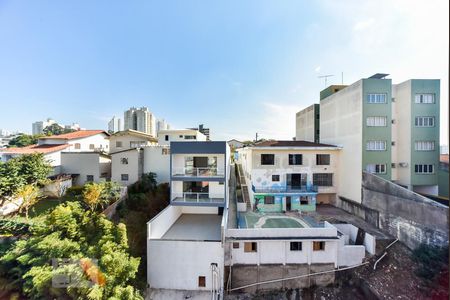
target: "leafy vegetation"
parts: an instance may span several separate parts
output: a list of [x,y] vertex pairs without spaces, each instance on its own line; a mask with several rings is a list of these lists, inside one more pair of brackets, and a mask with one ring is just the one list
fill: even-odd
[[54,123],[48,126],[43,129],[44,134],[48,136],[52,135],[56,135],[74,132],[75,131],[74,129],[66,128],[63,127],[56,123]]
[[26,219],[28,219],[28,212],[30,208],[31,207],[37,203],[42,197],[42,195],[40,190],[36,185],[30,184],[28,184],[21,187],[16,191],[15,196],[21,198],[22,198],[22,203],[19,208],[19,213],[25,212]]
[[420,267],[416,270],[416,274],[421,277],[429,281],[433,281],[436,276],[441,270],[444,266],[448,265],[448,246],[446,247],[431,246],[431,245],[422,244],[413,251],[413,259],[420,264]]
[[39,138],[45,135],[32,135],[22,134],[20,135],[19,135],[10,140],[8,146],[11,147],[25,147],[31,145],[37,144]]
[[[127,231],[124,224],[120,223],[116,225],[110,221],[106,219],[104,215],[84,210],[80,202],[68,202],[60,205],[42,219],[44,226],[33,226],[29,227],[30,235],[27,239],[19,240],[13,244],[11,249],[3,254],[0,258],[0,277],[10,278],[14,288],[32,299],[54,298],[65,299],[143,299],[132,285],[136,277],[140,259],[129,256],[128,251]],[[85,286],[74,288],[56,288],[52,286],[53,271],[50,263],[53,258],[66,258],[79,260],[81,267],[71,264],[58,271],[75,273],[92,282],[93,286]],[[98,266],[92,263],[91,258],[98,259]]]
[[47,181],[48,174],[52,171],[52,167],[50,165],[45,159],[43,153],[34,153],[13,158],[6,162],[0,162],[0,205],[2,204],[2,200],[7,196],[14,195],[19,189],[28,184],[41,184]]

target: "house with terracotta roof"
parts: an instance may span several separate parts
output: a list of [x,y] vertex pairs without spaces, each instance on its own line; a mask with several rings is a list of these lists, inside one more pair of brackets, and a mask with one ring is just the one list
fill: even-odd
[[134,130],[130,129],[125,130],[121,131],[115,133],[110,136],[110,153],[118,152],[135,148],[139,148],[152,145],[156,145],[158,141],[156,138],[149,134]]
[[65,134],[43,137],[38,140],[38,145],[56,145],[67,144],[68,146],[65,151],[75,152],[88,151],[109,152],[109,135],[106,131],[102,130],[81,130]]

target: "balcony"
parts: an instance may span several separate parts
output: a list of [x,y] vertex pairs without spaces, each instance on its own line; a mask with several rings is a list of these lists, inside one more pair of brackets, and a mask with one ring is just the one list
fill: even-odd
[[219,204],[224,202],[225,201],[224,196],[223,194],[218,194],[204,193],[188,192],[185,192],[181,193],[173,193],[172,196],[172,202],[179,203],[214,203]]
[[268,193],[272,194],[281,193],[317,193],[318,191],[318,186],[314,185],[295,186],[291,186],[269,187],[256,187],[252,184],[252,191],[255,193]]
[[190,168],[185,167],[183,168],[173,168],[172,171],[172,176],[177,177],[223,177],[225,176],[224,171],[223,169],[219,169],[214,167],[201,167],[197,168],[189,167]]

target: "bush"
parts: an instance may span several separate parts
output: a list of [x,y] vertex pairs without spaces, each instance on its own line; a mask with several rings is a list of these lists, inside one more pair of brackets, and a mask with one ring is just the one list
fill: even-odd
[[84,186],[72,186],[66,190],[66,195],[70,197],[79,198],[81,197],[84,189]]
[[448,247],[441,247],[430,245],[422,244],[413,251],[413,259],[421,265],[416,271],[416,275],[425,279],[432,281],[442,268],[444,266],[448,264]]
[[147,207],[148,207],[148,200],[146,194],[142,193],[136,193],[134,194],[129,194],[127,200],[126,198],[126,203],[129,209],[134,210],[140,211]]

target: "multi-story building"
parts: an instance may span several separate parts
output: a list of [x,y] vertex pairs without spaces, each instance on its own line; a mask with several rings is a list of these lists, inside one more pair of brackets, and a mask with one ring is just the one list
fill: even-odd
[[124,130],[131,129],[143,132],[152,136],[156,137],[156,121],[155,116],[151,113],[147,107],[143,107],[139,108],[131,107],[130,109],[124,112]]
[[168,130],[170,129],[170,125],[163,119],[157,119],[156,124],[156,132],[158,135],[159,131],[164,130]]
[[67,152],[63,151],[61,154],[61,168],[60,172],[64,174],[70,174],[73,179],[73,184],[80,186],[90,182],[97,182],[109,180],[111,176],[111,156],[101,152],[86,151],[76,152]]
[[148,266],[147,271],[149,288],[154,289],[185,290],[201,292],[215,299],[220,299],[219,295],[223,292],[224,260],[224,234],[227,218],[223,208],[227,206],[228,193],[229,165],[230,152],[226,142],[171,142],[170,147],[170,160],[171,200],[170,205],[148,223],[147,258]]
[[210,130],[209,128],[205,128],[203,124],[201,124],[196,128],[190,128],[188,129],[197,130],[206,136],[206,140],[210,141]]
[[39,134],[43,134],[43,131],[46,127],[56,123],[56,121],[52,119],[49,118],[45,121],[38,121],[33,123],[32,126],[32,134],[35,135]]
[[312,141],[319,144],[320,110],[320,104],[313,104],[306,108],[301,111],[297,112],[296,117],[296,140],[305,141]]
[[162,130],[158,132],[158,144],[161,145],[169,145],[171,142],[176,141],[190,141],[194,142],[201,141],[207,141],[207,137],[202,133],[199,131],[195,129],[172,129],[168,130]]
[[[385,179],[390,180],[415,191],[432,194],[437,194],[437,175],[436,168],[438,164],[439,152],[437,148],[439,144],[439,80],[425,80],[413,79],[400,84],[392,85],[391,79],[386,79],[387,74],[376,74],[368,78],[360,80],[349,86],[331,86],[321,92],[320,109],[320,142],[330,144],[338,145],[342,147],[338,172],[340,180],[339,185],[340,196],[361,203],[361,176],[348,176],[348,174],[360,174],[362,170],[375,174]],[[312,126],[312,120],[305,127]]]
[[130,149],[135,148],[141,148],[146,146],[153,145],[157,143],[157,139],[151,135],[138,131],[130,129],[122,131],[116,132],[110,136],[110,152],[112,153],[116,152]]
[[111,134],[118,132],[123,130],[123,126],[122,121],[121,119],[115,116],[113,116],[111,120],[108,123],[108,132]]
[[258,143],[251,147],[247,147],[238,150],[239,157],[247,184],[250,188],[249,195],[253,206],[258,212],[306,211],[314,211],[317,203],[332,203],[335,199],[339,180],[337,175],[339,148],[333,145],[329,145],[303,141],[267,141]]

